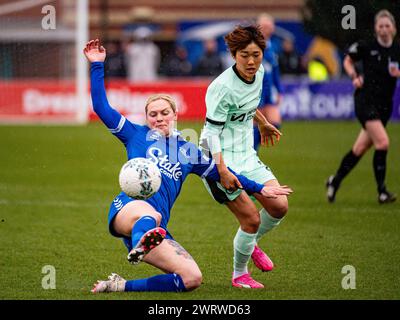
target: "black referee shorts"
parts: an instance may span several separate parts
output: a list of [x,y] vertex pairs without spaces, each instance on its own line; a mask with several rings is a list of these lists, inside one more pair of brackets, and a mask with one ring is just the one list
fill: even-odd
[[382,124],[386,127],[387,124],[391,116],[393,107],[393,100],[385,97],[373,96],[371,94],[367,94],[357,91],[354,96],[355,106],[355,115],[361,124],[365,129],[365,123],[370,120],[381,120]]

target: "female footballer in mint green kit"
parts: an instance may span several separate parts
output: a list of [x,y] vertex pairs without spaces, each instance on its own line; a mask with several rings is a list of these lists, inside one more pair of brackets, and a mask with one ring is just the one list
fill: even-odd
[[215,200],[221,203],[225,203],[238,219],[240,226],[234,240],[234,271],[231,284],[236,287],[253,288],[263,288],[262,284],[252,279],[247,269],[247,264],[251,256],[257,267],[263,271],[270,271],[273,267],[273,263],[265,253],[256,245],[262,236],[280,223],[288,209],[288,201],[286,196],[279,196],[275,198],[263,199],[254,194],[255,198],[259,201],[263,208],[259,212],[247,193],[241,189],[240,183],[236,177],[230,173],[227,167],[231,167],[237,172],[259,183],[270,186],[280,186],[272,172],[258,157],[253,145],[253,118],[257,121],[262,139],[262,146],[269,143],[274,144],[274,138],[278,141],[281,134],[274,126],[269,123],[257,108],[260,102],[264,70],[261,64],[265,47],[265,40],[258,26],[250,26],[246,27],[238,26],[224,38],[236,63],[226,70],[209,85],[206,95],[206,120],[200,141],[202,148],[209,151],[216,163],[222,181],[218,184],[204,178],[205,185]]

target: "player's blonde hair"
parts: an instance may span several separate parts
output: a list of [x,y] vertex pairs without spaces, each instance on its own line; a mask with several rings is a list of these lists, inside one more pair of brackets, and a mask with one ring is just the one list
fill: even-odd
[[388,18],[391,22],[394,28],[393,39],[396,35],[397,31],[395,18],[394,17],[388,10],[384,9],[382,10],[380,10],[375,16],[375,20],[374,18],[375,26],[379,19],[384,18]]
[[161,93],[159,94],[154,94],[150,96],[149,97],[146,102],[145,109],[146,114],[147,116],[148,106],[149,104],[155,101],[160,100],[164,100],[169,103],[174,113],[178,112],[177,111],[176,103],[174,99],[169,95],[167,94]]

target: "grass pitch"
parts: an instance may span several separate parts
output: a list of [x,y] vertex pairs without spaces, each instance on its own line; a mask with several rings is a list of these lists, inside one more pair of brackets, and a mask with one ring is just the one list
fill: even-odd
[[[400,263],[400,202],[388,205],[378,205],[372,166],[372,151],[368,153],[343,183],[335,204],[328,204],[325,198],[325,179],[337,169],[342,157],[350,148],[359,130],[359,125],[354,122],[287,122],[283,128],[284,135],[277,147],[261,149],[261,159],[272,168],[281,183],[290,185],[296,192],[289,199],[289,213],[281,225],[261,240],[260,244],[275,262],[276,267],[271,273],[261,273],[250,263],[252,275],[267,286],[264,290],[249,290],[232,288],[230,284],[232,265],[232,243],[238,224],[228,210],[211,199],[199,178],[193,175],[187,180],[171,214],[169,229],[174,236],[194,257],[203,273],[203,285],[193,292],[181,294],[169,293],[117,293],[92,295],[90,291],[93,282],[115,271],[127,279],[147,277],[161,272],[143,263],[132,267],[126,260],[126,250],[121,241],[109,234],[107,228],[107,215],[110,202],[119,191],[117,178],[120,167],[126,160],[124,148],[99,122],[85,127],[0,126],[0,287],[0,299],[186,299],[391,299],[400,299],[399,267]],[[389,124],[388,129],[392,141],[388,157],[387,184],[390,190],[400,193],[400,124]],[[347,265],[354,266],[356,274],[356,289],[344,290],[342,268]],[[46,265],[54,266],[56,273],[56,290],[46,290],[41,286]],[[180,128],[200,128],[202,124],[181,122]]]

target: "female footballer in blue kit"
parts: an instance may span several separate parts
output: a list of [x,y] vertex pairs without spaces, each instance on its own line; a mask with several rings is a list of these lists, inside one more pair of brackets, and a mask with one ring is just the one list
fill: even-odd
[[[208,179],[219,181],[219,175],[213,161],[202,154],[194,144],[186,142],[173,127],[177,118],[175,101],[169,96],[164,94],[152,95],[148,100],[145,107],[147,125],[143,126],[132,123],[110,106],[107,100],[104,84],[104,62],[106,55],[105,48],[101,46],[98,39],[88,42],[84,50],[84,54],[91,63],[91,92],[94,110],[107,127],[125,146],[128,158],[145,157],[152,159],[159,167],[163,167],[162,174],[162,182],[159,191],[147,200],[136,200],[121,192],[112,202],[109,212],[109,230],[111,234],[122,239],[129,251],[128,260],[134,264],[138,263],[142,260],[166,273],[144,279],[126,280],[114,273],[109,276],[108,280],[97,282],[92,290],[93,293],[124,291],[170,291],[179,292],[192,290],[200,286],[202,279],[202,274],[197,264],[186,250],[177,242],[173,238],[167,229],[171,209],[181,189],[182,184],[189,173],[193,173]],[[245,190],[250,193],[259,193],[264,196],[274,198],[280,195],[288,195],[292,191],[286,187],[265,187],[237,174],[237,176]],[[171,166],[166,166],[165,162],[170,162]]]
[[[260,103],[258,107],[268,121],[274,125],[277,129],[281,129],[282,120],[280,112],[280,103],[282,99],[282,88],[280,80],[280,74],[278,60],[278,55],[275,48],[273,46],[271,38],[275,30],[275,22],[273,17],[266,13],[261,13],[257,19],[257,26],[258,24],[266,42],[266,47],[264,51],[262,63],[265,71],[263,79],[261,99]],[[254,127],[254,148],[257,152],[261,142],[261,135],[256,124]]]

